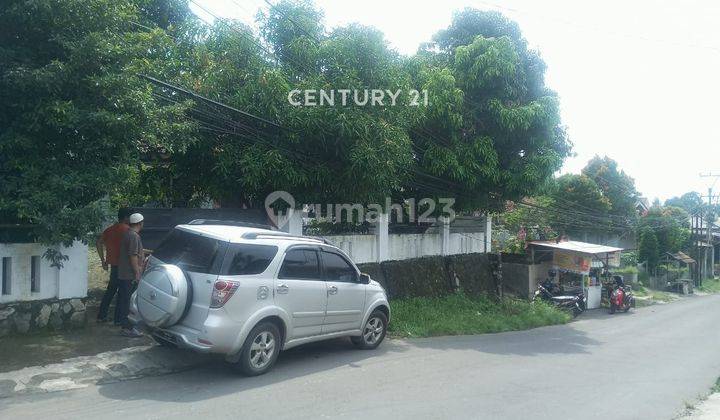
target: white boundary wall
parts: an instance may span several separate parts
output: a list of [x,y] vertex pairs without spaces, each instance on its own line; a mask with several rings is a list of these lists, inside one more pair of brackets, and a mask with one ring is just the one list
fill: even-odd
[[418,234],[388,234],[388,215],[381,215],[378,220],[376,234],[346,235],[329,235],[324,237],[343,250],[357,263],[379,262],[389,260],[401,260],[428,256],[491,252],[491,243],[492,221],[490,217],[486,218],[485,232],[463,233],[451,233],[450,225],[446,223],[438,226],[437,232]]
[[449,250],[446,254],[442,252],[442,238],[440,234],[429,233],[431,234],[388,234],[388,256],[383,259],[378,259],[376,235],[333,235],[324,237],[343,250],[357,263],[378,262],[388,260],[399,260],[415,258],[426,256],[490,252],[484,248],[485,233],[453,233],[449,235]]
[[[61,299],[76,298],[83,298],[87,296],[88,269],[88,246],[77,240],[71,247],[60,246],[56,248],[63,254],[69,256],[69,260],[65,261],[62,269],[51,267],[50,262],[42,257],[48,246],[36,243],[0,243],[0,258],[8,258],[10,262],[10,294],[3,294],[0,289],[0,303],[6,303],[57,298]],[[33,256],[40,257],[39,264],[39,287],[37,292],[31,292],[31,260]],[[0,259],[0,271],[4,261]]]

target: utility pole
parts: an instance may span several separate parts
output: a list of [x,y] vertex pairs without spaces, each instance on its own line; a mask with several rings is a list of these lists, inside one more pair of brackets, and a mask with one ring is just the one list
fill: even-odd
[[714,278],[714,253],[715,255],[712,233],[712,229],[714,225],[715,218],[712,210],[713,204],[713,188],[718,179],[720,179],[720,174],[711,172],[699,174],[703,178],[716,178],[712,185],[708,189],[708,205],[705,213],[706,217],[705,226],[706,224],[706,242],[703,265],[704,270],[704,275],[701,275],[700,284],[702,284],[702,278],[704,277],[712,279]]

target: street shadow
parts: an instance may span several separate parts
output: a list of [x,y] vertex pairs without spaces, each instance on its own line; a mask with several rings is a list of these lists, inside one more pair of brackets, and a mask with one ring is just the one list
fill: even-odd
[[[335,339],[301,346],[282,352],[272,370],[264,375],[256,377],[244,377],[220,356],[203,356],[201,364],[194,367],[190,373],[167,376],[144,377],[142,381],[125,381],[100,385],[99,393],[107,398],[119,400],[149,400],[173,402],[196,402],[228,394],[240,394],[245,391],[342,367],[361,368],[369,364],[381,362],[382,358],[388,354],[404,352],[409,347],[399,340],[388,340],[375,350],[360,350],[355,348],[348,339]],[[190,353],[183,350],[174,350],[183,353]]]

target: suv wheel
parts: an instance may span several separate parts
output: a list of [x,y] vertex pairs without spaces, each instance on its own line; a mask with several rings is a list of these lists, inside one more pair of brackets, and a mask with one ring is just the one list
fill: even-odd
[[245,341],[237,367],[244,374],[248,376],[255,376],[263,374],[270,370],[275,363],[279,354],[282,343],[279,329],[274,323],[268,322],[262,322],[253,328]]
[[351,338],[353,344],[362,349],[376,349],[386,336],[388,322],[386,315],[382,312],[376,309],[370,316],[363,327],[361,336]]

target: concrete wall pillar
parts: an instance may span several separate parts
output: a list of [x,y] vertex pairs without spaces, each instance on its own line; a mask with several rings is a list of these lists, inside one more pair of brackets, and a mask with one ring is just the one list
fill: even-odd
[[441,237],[441,255],[445,256],[450,254],[450,226],[448,218],[439,218],[440,226],[439,233]]
[[279,228],[280,231],[288,233],[292,235],[302,236],[303,232],[303,211],[300,209],[293,209],[286,223]]
[[60,251],[69,257],[68,261],[64,262],[62,269],[58,270],[57,285],[58,283],[57,297],[61,299],[74,298],[83,298],[87,296],[88,278],[88,246],[79,241],[75,241],[71,247],[61,247]]
[[484,248],[486,253],[492,253],[492,216],[488,214],[486,216],[486,224],[484,237],[485,243]]
[[377,219],[375,236],[376,240],[377,258],[377,263],[387,260],[389,255],[389,214],[384,213],[380,213]]

